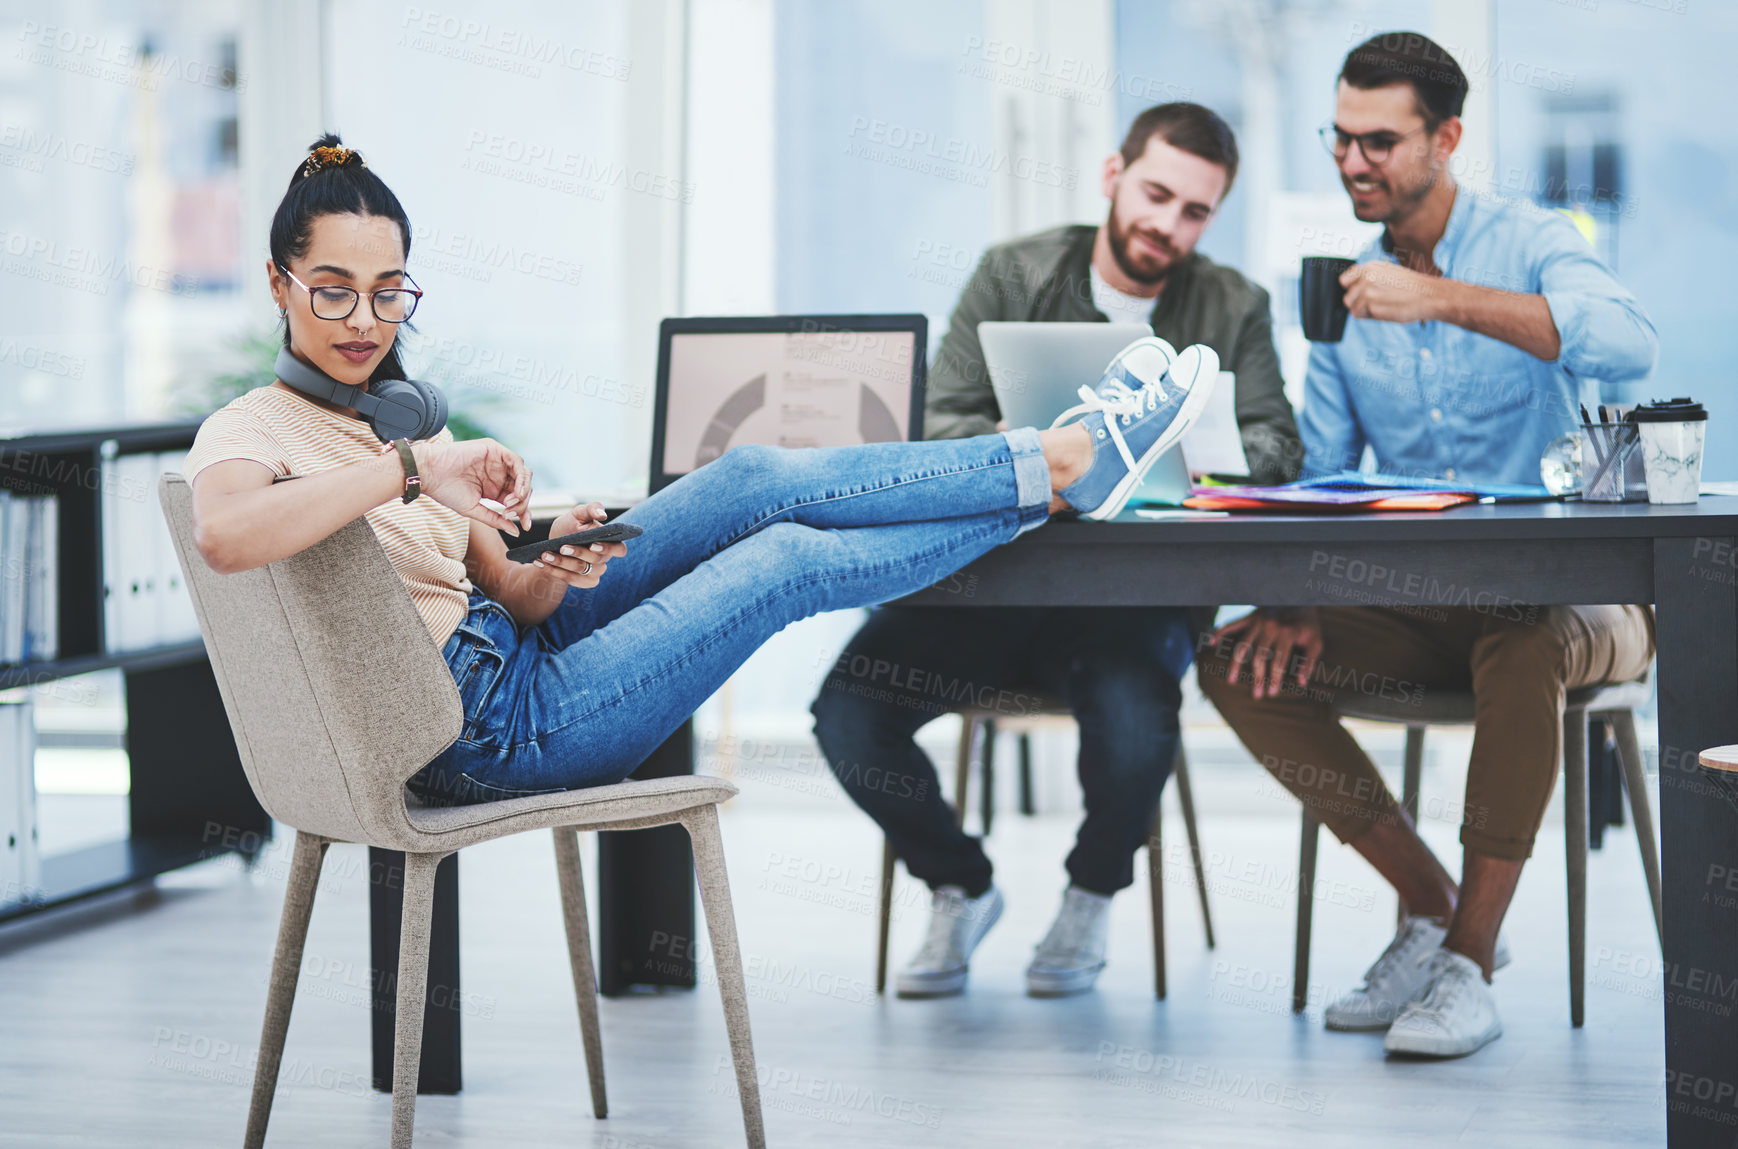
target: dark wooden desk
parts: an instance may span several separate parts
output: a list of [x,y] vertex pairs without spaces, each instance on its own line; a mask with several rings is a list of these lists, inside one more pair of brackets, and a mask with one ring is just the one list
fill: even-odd
[[[1511,604],[1655,603],[1658,621],[1666,1052],[1669,1144],[1675,1149],[1730,1144],[1738,1110],[1738,1029],[1722,1013],[1738,994],[1738,896],[1727,894],[1721,874],[1738,869],[1738,787],[1696,761],[1700,748],[1738,742],[1738,498],[1708,497],[1695,506],[1544,504],[1464,507],[1440,514],[1361,516],[1243,516],[1191,521],[1060,522],[986,556],[942,584],[901,601],[929,606],[1212,605],[1243,602],[1276,605],[1467,605],[1497,610]],[[661,879],[638,881],[633,896],[602,907],[599,931],[604,938],[644,933],[647,906],[691,907],[685,843],[665,845]],[[455,1010],[450,1035],[456,1087],[457,1027]]]
[[1204,521],[1058,523],[988,555],[946,583],[904,600],[915,605],[1189,605],[1249,602],[1276,605],[1454,605],[1654,603],[1657,616],[1668,1144],[1674,1148],[1732,1145],[1738,1114],[1738,1028],[1726,1014],[1738,994],[1738,898],[1725,888],[1724,875],[1738,867],[1738,791],[1726,777],[1698,765],[1699,749],[1738,742],[1738,498],[1708,496],[1693,506],[1546,504],[1464,507],[1440,514],[1340,517],[1240,516]]

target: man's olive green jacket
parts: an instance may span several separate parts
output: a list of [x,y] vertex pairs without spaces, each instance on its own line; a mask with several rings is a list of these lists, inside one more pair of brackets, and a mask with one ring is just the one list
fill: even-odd
[[[1097,229],[1090,225],[1068,225],[990,247],[963,290],[929,374],[925,416],[925,437],[933,439],[962,437],[993,432],[1001,414],[984,363],[976,326],[983,321],[1105,321],[1091,299],[1090,260]],[[1236,271],[1193,253],[1170,273],[1149,321],[1155,333],[1180,349],[1199,342],[1217,351],[1222,369],[1235,373],[1235,409],[1253,481],[1266,484],[1290,481],[1300,472],[1302,452],[1293,412],[1285,396],[1272,336],[1268,294]]]

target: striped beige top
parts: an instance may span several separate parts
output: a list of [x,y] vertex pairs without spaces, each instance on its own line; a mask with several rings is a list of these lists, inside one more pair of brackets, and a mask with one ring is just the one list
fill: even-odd
[[[336,414],[293,391],[270,385],[246,393],[209,416],[200,428],[185,464],[185,477],[191,483],[200,470],[216,462],[243,458],[260,463],[280,476],[313,474],[378,457],[384,447],[365,421]],[[464,566],[470,519],[424,495],[408,505],[396,498],[366,513],[366,517],[438,645],[443,645],[464,618],[470,585]],[[428,441],[452,442],[451,432],[443,429]]]

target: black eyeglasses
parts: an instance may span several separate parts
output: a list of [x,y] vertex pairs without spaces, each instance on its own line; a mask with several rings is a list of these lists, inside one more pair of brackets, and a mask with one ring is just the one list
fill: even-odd
[[309,288],[286,268],[279,265],[283,274],[309,294],[311,312],[321,320],[338,321],[347,318],[355,309],[361,296],[369,296],[374,316],[381,322],[397,324],[410,320],[423,293],[417,288],[393,288],[362,292],[348,286],[330,285]]
[[1399,135],[1389,131],[1378,131],[1361,134],[1348,133],[1333,125],[1325,125],[1317,130],[1324,147],[1337,162],[1343,162],[1355,142],[1367,162],[1376,167],[1384,163],[1391,157],[1394,148],[1404,139],[1428,130],[1423,126]]

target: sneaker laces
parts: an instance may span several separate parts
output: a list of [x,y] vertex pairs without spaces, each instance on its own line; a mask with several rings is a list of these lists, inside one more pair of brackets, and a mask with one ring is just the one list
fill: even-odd
[[1101,383],[1099,390],[1084,384],[1077,390],[1083,402],[1063,412],[1052,423],[1052,429],[1065,426],[1075,419],[1094,411],[1103,412],[1105,426],[1124,464],[1132,471],[1137,465],[1135,457],[1118,427],[1130,425],[1134,420],[1156,410],[1162,391],[1157,380],[1136,391],[1129,388],[1119,380],[1112,379]]
[[1444,959],[1435,974],[1425,995],[1410,1008],[1413,1014],[1441,1023],[1454,1008],[1467,989],[1467,975],[1457,964]]
[[[1037,947],[1038,954],[1048,956],[1067,956],[1079,952],[1079,943],[1086,938],[1096,917],[1095,908],[1082,898],[1065,897],[1062,909],[1049,931]],[[1064,946],[1064,939],[1072,938],[1075,943],[1070,946]]]
[[1073,417],[1095,410],[1103,412],[1107,416],[1118,416],[1121,424],[1126,426],[1144,415],[1156,410],[1163,393],[1159,380],[1137,390],[1131,389],[1120,378],[1104,381],[1097,389],[1089,385],[1082,385],[1077,393],[1083,401],[1059,416],[1052,426],[1060,426]]
[[1405,962],[1419,964],[1436,951],[1434,947],[1422,954],[1414,953],[1428,943],[1428,933],[1423,927],[1422,919],[1409,919],[1407,925],[1395,938],[1366,972],[1360,990],[1367,993],[1386,987],[1397,969]]
[[928,934],[914,961],[923,966],[936,966],[960,957],[962,948],[958,943],[961,925],[967,921],[969,900],[962,893],[952,890],[937,890],[932,895],[931,916]]
[[1135,392],[1120,380],[1111,380],[1096,396],[1102,401],[1105,412],[1119,414],[1121,423],[1126,426],[1134,420],[1157,409],[1162,392],[1158,381]]

